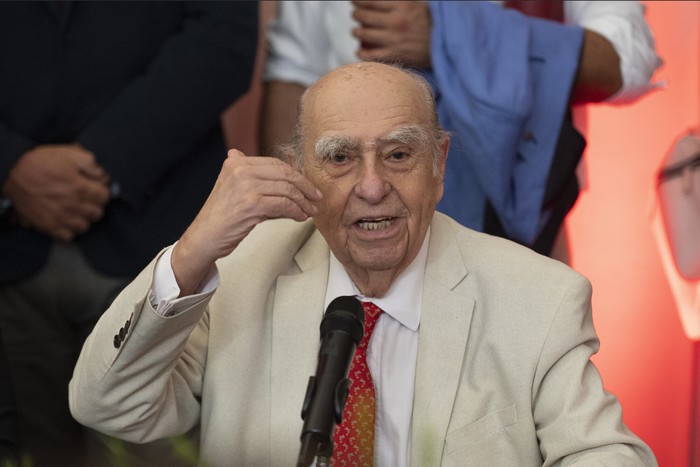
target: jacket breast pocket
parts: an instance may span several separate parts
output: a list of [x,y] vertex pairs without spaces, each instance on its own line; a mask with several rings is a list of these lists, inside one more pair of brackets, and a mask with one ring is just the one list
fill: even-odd
[[448,456],[471,447],[480,450],[478,446],[482,442],[490,445],[488,438],[494,438],[494,442],[497,441],[498,433],[502,434],[504,428],[517,424],[517,415],[515,403],[494,411],[463,427],[456,429],[448,434],[445,441],[445,454]]

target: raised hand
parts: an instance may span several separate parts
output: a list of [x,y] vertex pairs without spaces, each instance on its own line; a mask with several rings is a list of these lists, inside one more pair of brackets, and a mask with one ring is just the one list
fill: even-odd
[[238,150],[230,150],[213,189],[204,205],[193,222],[178,242],[173,251],[171,262],[182,296],[193,293],[216,260],[230,254],[255,226],[264,220],[276,218],[289,218],[299,221],[305,220],[316,213],[315,203],[321,200],[322,195],[303,175],[289,164],[273,157],[247,157]]
[[354,7],[353,16],[361,25],[353,30],[353,35],[360,40],[361,46],[357,53],[358,58],[365,60],[398,61],[408,66],[429,69],[431,65],[430,50],[431,18],[427,2],[421,1],[364,1],[356,0],[352,2]]

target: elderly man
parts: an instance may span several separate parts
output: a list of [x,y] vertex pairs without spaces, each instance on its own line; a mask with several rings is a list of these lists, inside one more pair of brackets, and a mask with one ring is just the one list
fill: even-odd
[[[172,248],[167,249],[112,303],[85,344],[69,389],[73,415],[82,423],[127,440],[141,442],[173,435],[201,424],[201,460],[204,465],[291,466],[298,455],[302,421],[300,413],[309,376],[314,373],[319,341],[318,327],[326,305],[337,296],[354,295],[382,309],[366,353],[377,415],[371,427],[373,454],[354,465],[508,465],[531,466],[565,464],[656,465],[651,450],[622,424],[619,402],[603,390],[599,375],[589,359],[599,345],[591,322],[589,282],[568,268],[508,241],[473,232],[433,210],[443,192],[442,182],[449,139],[438,125],[430,90],[421,78],[386,64],[360,63],[338,68],[310,88],[302,99],[297,138],[290,147],[293,166],[272,158],[247,157],[231,150],[212,193],[194,222]],[[343,458],[334,458],[334,465],[344,465]]]

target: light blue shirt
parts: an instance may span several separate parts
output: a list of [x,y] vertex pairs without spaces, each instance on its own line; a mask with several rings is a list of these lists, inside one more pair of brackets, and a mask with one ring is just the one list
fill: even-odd
[[445,194],[437,208],[471,229],[483,231],[485,202],[489,200],[509,237],[525,244],[532,244],[549,214],[542,208],[546,184],[562,121],[568,108],[570,94],[577,71],[584,28],[526,17],[515,11],[505,11],[489,2],[429,2],[433,24],[431,42],[432,73],[428,77],[439,90],[438,101],[439,118],[443,126],[453,134],[445,177]]

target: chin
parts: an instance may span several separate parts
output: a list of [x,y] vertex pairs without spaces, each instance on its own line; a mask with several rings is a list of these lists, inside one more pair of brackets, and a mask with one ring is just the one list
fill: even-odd
[[370,254],[358,256],[353,258],[354,262],[360,267],[366,270],[373,271],[380,271],[394,269],[399,265],[401,259],[394,256],[384,256],[380,254]]

